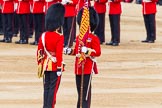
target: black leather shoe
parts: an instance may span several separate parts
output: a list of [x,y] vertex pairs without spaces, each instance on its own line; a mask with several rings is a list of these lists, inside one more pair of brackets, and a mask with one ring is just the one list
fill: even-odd
[[12,39],[10,38],[8,38],[4,41],[7,43],[11,43],[12,41]]
[[24,39],[26,40],[23,40],[23,44],[28,44],[28,40]]
[[20,40],[15,42],[17,44],[28,44],[28,41],[26,40]]
[[148,43],[154,43],[154,40],[149,40]]
[[31,41],[30,45],[38,45],[38,42],[36,41],[32,42]]
[[143,40],[140,42],[146,43],[150,40]]
[[154,43],[154,40],[144,40],[140,42],[147,43]]
[[0,40],[0,42],[5,42],[5,39],[1,39],[3,40]]
[[113,43],[112,46],[118,46],[120,44],[116,43]]
[[113,44],[112,40],[111,42],[105,44],[108,45],[113,45]]
[[17,44],[22,44],[23,42],[23,40],[19,40],[19,41],[14,42]]

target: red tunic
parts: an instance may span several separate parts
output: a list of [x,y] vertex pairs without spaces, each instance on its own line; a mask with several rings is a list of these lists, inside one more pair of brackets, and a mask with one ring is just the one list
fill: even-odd
[[0,5],[1,3],[2,8],[1,12],[4,13],[13,13],[14,11],[14,4],[13,0],[3,1],[5,0],[0,0]]
[[97,3],[95,0],[94,7],[97,13],[105,13],[106,11],[106,2],[109,0],[99,0]]
[[152,14],[157,12],[156,6],[156,2],[159,0],[152,0],[149,2],[144,2],[144,0],[142,0],[142,5],[143,9],[142,10],[143,14]]
[[123,0],[114,0],[114,2],[108,2],[109,8],[109,12],[108,10],[109,14],[121,14],[122,12],[121,5],[121,1]]
[[76,8],[76,6],[78,2],[78,0],[71,0],[74,2],[71,4],[66,4],[64,5],[65,9],[65,17],[77,16],[76,15],[76,11],[77,13]]
[[18,14],[29,14],[30,12],[30,5],[29,0],[21,0],[23,1],[16,0],[16,1],[18,4],[16,12]]
[[32,9],[33,7],[32,13],[36,14],[37,13],[44,13],[44,5],[45,1],[43,0],[36,0],[38,1],[34,0],[32,2]]
[[57,62],[55,62],[55,63],[50,60],[51,59],[47,60],[47,55],[44,50],[44,48],[42,42],[42,35],[40,38],[37,51],[37,60],[38,64],[40,63],[40,59],[38,58],[42,55],[40,55],[40,51],[42,51],[44,58],[43,57],[44,64],[44,66],[46,61],[47,61],[47,65],[45,66],[45,70],[48,71],[57,71],[57,68],[61,68],[63,57],[62,59],[63,46],[64,40],[64,36],[61,34],[54,32],[46,32],[45,35],[45,46],[47,51],[54,57],[56,57]]
[[[91,55],[89,56],[93,57],[97,57],[101,55],[100,41],[99,41],[98,37],[93,34],[89,34],[88,38],[86,42],[86,45],[84,45],[88,48],[94,49],[96,51],[89,54]],[[89,58],[91,57],[86,57],[86,61],[84,65],[84,74],[91,74],[92,72],[92,67],[93,61]],[[77,75],[81,75],[82,71],[82,67],[78,67],[78,57],[76,57],[75,64],[75,74]],[[78,50],[79,41],[78,40],[78,36],[76,39],[76,43],[73,54],[75,55],[79,53]],[[97,66],[95,62],[93,69],[96,75],[98,73],[97,68]]]

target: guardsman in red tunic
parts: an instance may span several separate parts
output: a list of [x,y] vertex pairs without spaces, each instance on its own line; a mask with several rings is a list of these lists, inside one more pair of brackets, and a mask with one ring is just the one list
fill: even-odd
[[43,108],[55,108],[56,100],[56,96],[59,86],[61,78],[62,70],[61,68],[63,59],[62,55],[63,49],[64,37],[62,34],[58,33],[59,28],[63,25],[65,9],[63,5],[59,3],[57,3],[52,5],[51,5],[47,11],[46,15],[45,16],[45,26],[46,32],[44,32],[41,36],[38,45],[37,54],[37,58],[38,66],[43,60],[44,74],[45,74],[44,79],[44,99]]
[[62,3],[64,4],[65,8],[65,16],[63,28],[64,40],[64,46],[69,46],[69,47],[73,46],[73,44],[76,34],[76,16],[75,18],[76,14],[77,10],[76,12],[76,6],[78,2],[78,0],[63,0]]
[[[81,49],[81,53],[82,51],[86,56],[86,60],[84,66],[84,73],[83,90],[83,95],[82,108],[90,108],[91,100],[91,83],[92,73],[97,74],[98,74],[98,72],[95,57],[99,57],[101,54],[100,41],[98,37],[92,33],[94,31],[97,26],[99,22],[98,14],[96,12],[93,7],[89,7],[90,21],[90,31],[91,33],[89,33],[86,41],[85,46],[84,45]],[[78,61],[80,54],[78,47],[79,49],[79,36],[77,36],[76,39],[76,44],[74,48],[75,49],[68,48],[64,48],[64,53],[70,55],[76,55],[75,66],[76,83],[78,96],[77,108],[80,108],[80,98],[81,82],[82,66],[79,67],[78,65]],[[81,9],[78,14],[77,18],[77,22],[80,27],[82,14],[83,13],[83,9]]]
[[142,11],[145,25],[146,31],[146,36],[147,34],[146,40],[141,41],[143,42],[148,43],[154,43],[156,39],[156,20],[155,16],[157,11],[156,6],[156,5],[158,1],[159,0],[142,0]]
[[43,8],[44,10],[44,5],[45,1],[43,0],[33,0],[31,4],[32,6],[32,10],[34,22],[35,37],[35,38],[34,42],[30,43],[32,45],[38,45],[39,38],[44,30],[44,13]]
[[19,20],[20,24],[19,22],[20,26],[20,40],[15,42],[17,44],[28,44],[29,30],[29,21],[30,7],[29,0],[16,0],[17,4],[18,2],[16,13],[18,14]]
[[11,43],[12,41],[13,31],[12,31],[13,29],[12,24],[13,18],[14,8],[14,4],[13,0],[0,0],[0,1],[2,8],[2,20],[3,26],[4,36],[3,40],[0,40],[0,42],[2,42]]
[[109,0],[96,0],[94,4],[94,7],[99,16],[99,24],[97,28],[96,28],[94,33],[98,36],[100,40],[100,44],[103,44],[105,41],[105,20],[106,6],[106,2]]
[[118,46],[120,42],[120,17],[122,12],[121,7],[121,1],[123,0],[108,0],[109,10],[108,9],[109,15],[109,19],[111,31],[111,40],[108,44],[107,42],[106,45]]

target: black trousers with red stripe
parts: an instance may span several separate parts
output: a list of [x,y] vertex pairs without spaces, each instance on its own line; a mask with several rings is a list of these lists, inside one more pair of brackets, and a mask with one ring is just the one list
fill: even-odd
[[[84,75],[83,87],[82,102],[82,108],[90,108],[91,100],[91,83],[90,79],[91,75],[89,73],[88,75]],[[81,94],[80,96],[81,86],[81,75],[76,75],[76,83],[77,91],[78,95],[77,108],[80,108],[80,98]],[[89,80],[90,82],[89,90],[88,91]],[[86,96],[88,96],[87,98],[86,100]]]
[[60,83],[61,79],[61,75],[59,78],[56,73],[57,72],[51,71],[45,71],[44,86],[44,101],[43,108],[55,108],[56,100],[56,96]]

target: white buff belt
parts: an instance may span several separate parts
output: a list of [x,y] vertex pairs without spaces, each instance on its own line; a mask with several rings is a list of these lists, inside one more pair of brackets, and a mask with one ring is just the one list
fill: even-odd
[[56,63],[57,62],[56,57],[54,57],[46,50],[45,43],[45,33],[43,33],[42,36],[42,43],[44,47],[44,49],[48,57],[52,62]]

